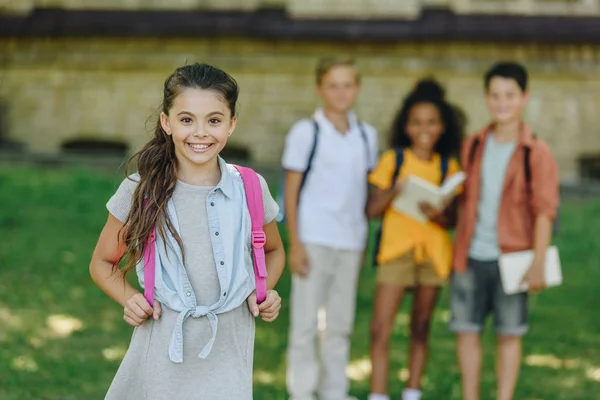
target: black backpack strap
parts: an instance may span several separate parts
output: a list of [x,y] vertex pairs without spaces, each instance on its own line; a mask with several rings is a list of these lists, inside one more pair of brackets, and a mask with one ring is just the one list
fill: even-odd
[[531,148],[527,146],[525,146],[523,150],[525,151],[523,152],[524,158],[524,169],[526,182],[528,186],[530,185],[531,181],[531,177],[530,158]]
[[397,148],[395,149],[394,149],[396,157],[395,158],[395,167],[393,175],[392,174],[391,184],[392,188],[399,175],[404,159],[404,148]]
[[313,161],[316,151],[319,137],[319,133],[320,129],[317,121],[313,119],[314,133],[314,137],[312,146],[309,155],[306,168],[304,172],[301,184],[300,189],[301,190],[305,183],[308,175],[311,169]]
[[358,125],[361,135],[363,141],[365,146],[366,156],[367,165],[367,169],[369,173],[371,172],[370,163],[370,150],[368,136],[365,129],[363,122],[359,122]]
[[440,165],[441,172],[440,179],[440,185],[444,182],[447,176],[449,168],[449,157],[445,156],[441,156]]
[[474,139],[470,149],[469,152],[467,163],[467,167],[470,168],[474,160],[475,155],[478,147],[479,145],[480,139],[481,138],[478,137],[474,138]]
[[[527,146],[525,146],[523,150],[524,150],[523,154],[524,158],[524,170],[525,174],[526,182],[529,188],[531,181],[531,174],[530,159],[531,147]],[[533,136],[534,140],[538,137],[534,134]]]

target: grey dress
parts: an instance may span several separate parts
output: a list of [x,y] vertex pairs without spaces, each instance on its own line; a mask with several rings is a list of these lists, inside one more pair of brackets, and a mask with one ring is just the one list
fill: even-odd
[[[149,319],[134,330],[130,345],[105,398],[109,400],[157,400],[174,399],[207,400],[252,400],[252,378],[254,335],[254,319],[245,303],[232,311],[219,315],[219,324],[215,341],[211,352],[206,359],[198,358],[198,354],[211,337],[211,329],[207,318],[189,318],[184,324],[184,363],[177,364],[170,361],[168,351],[169,343],[178,313],[163,306],[161,318],[157,321]],[[208,194],[214,188],[189,185],[178,181],[173,199],[179,222],[185,257],[185,268],[199,305],[209,305],[215,303],[221,293],[212,250],[205,203]],[[108,211],[121,221],[125,220],[129,212],[132,196],[136,183],[126,179],[107,204]],[[271,196],[265,181],[261,178],[265,208],[265,223],[272,221],[278,212],[278,206]]]

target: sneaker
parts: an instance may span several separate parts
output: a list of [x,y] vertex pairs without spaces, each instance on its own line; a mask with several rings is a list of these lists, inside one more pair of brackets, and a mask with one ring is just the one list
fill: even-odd
[[402,400],[421,400],[421,396],[422,394],[420,390],[416,389],[404,389],[402,397]]

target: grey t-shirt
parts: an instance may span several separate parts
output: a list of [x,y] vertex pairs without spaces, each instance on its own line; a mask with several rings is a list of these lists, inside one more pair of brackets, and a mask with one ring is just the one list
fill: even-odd
[[478,205],[478,212],[474,235],[469,250],[469,257],[482,261],[490,261],[497,260],[501,254],[497,234],[497,220],[506,171],[510,160],[516,147],[516,141],[505,143],[497,143],[492,133],[487,136],[484,150],[480,177],[481,181],[481,190]]

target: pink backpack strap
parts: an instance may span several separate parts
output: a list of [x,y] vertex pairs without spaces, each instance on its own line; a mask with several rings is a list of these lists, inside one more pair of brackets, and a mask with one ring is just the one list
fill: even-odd
[[[252,169],[244,167],[235,166],[241,175],[243,182],[246,195],[248,209],[250,214],[251,222],[251,243],[253,252],[254,270],[256,285],[257,303],[262,303],[266,298],[267,291],[266,286],[267,273],[264,246],[266,242],[266,236],[263,229],[264,221],[264,206],[262,194],[262,190],[258,176]],[[144,268],[144,295],[150,306],[153,306],[154,301],[156,262],[155,257],[156,235],[156,227],[153,227],[151,234],[147,241],[143,256]]]
[[264,206],[261,186],[257,173],[250,168],[234,165],[241,175],[244,186],[247,201],[247,205],[251,220],[251,241],[253,256],[256,287],[257,302],[260,304],[266,299],[267,291],[266,285],[267,273],[264,248],[266,241],[266,236],[263,229],[264,223]]

